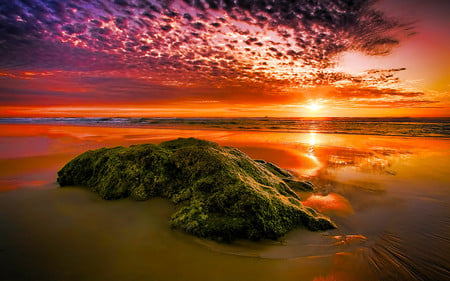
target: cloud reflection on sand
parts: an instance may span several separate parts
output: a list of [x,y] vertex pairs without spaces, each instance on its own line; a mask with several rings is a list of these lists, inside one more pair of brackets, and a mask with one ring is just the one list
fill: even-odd
[[[155,143],[174,138],[194,136],[212,140],[224,145],[236,146],[255,159],[264,159],[291,171],[299,177],[305,179],[310,179],[322,187],[321,192],[326,192],[325,186],[329,186],[330,181],[346,182],[355,185],[355,181],[349,178],[353,173],[394,175],[396,172],[390,168],[392,163],[413,153],[398,140],[387,143],[378,142],[374,143],[354,135],[349,136],[339,135],[320,134],[313,131],[309,133],[272,133],[264,132],[176,129],[101,127],[68,125],[2,124],[0,132],[1,147],[0,152],[3,169],[2,176],[28,173],[46,168],[55,170],[72,157],[86,150],[107,146],[129,145],[148,142]],[[424,142],[420,140],[419,145],[411,148],[416,151],[426,149]],[[364,185],[367,186],[368,181],[363,181]],[[27,141],[20,143],[20,138]]]
[[325,214],[334,214],[342,216],[352,215],[354,212],[350,203],[346,198],[336,193],[330,193],[326,195],[319,195],[313,194],[306,199],[306,200],[301,202],[306,206],[311,207]]

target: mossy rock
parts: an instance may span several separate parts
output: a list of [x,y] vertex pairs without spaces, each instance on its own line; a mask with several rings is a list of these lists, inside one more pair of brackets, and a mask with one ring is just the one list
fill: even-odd
[[307,191],[312,191],[314,190],[314,186],[311,182],[307,181],[303,181],[295,180],[294,178],[290,177],[286,178],[283,178],[283,181],[290,187],[294,189],[294,190]]
[[167,197],[180,207],[172,216],[171,225],[194,235],[224,241],[229,241],[239,238],[254,239],[277,239],[296,227],[303,226],[311,230],[324,230],[337,227],[329,219],[311,208],[303,206],[296,194],[283,179],[288,172],[272,164],[261,161],[254,161],[242,152],[234,148],[220,146],[213,142],[191,138],[185,139],[181,138],[156,145],[152,144],[135,145],[127,147],[104,148],[83,153],[69,162],[59,171],[57,180],[61,187],[77,185],[85,186],[98,193],[105,199],[115,199],[129,197],[138,200],[146,200],[154,196]]

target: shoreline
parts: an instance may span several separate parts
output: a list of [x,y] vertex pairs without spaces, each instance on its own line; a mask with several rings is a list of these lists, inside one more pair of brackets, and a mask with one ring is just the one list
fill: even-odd
[[29,125],[36,126],[65,126],[82,127],[105,128],[113,128],[150,129],[173,130],[187,130],[210,131],[244,132],[280,133],[299,134],[304,134],[313,133],[318,134],[341,135],[370,136],[391,137],[414,138],[427,138],[450,139],[450,130],[448,134],[439,134],[433,135],[429,134],[425,135],[415,135],[399,134],[389,133],[391,134],[368,132],[364,133],[358,132],[333,131],[310,129],[265,129],[243,128],[212,127],[205,127],[190,125],[184,125],[173,126],[173,124],[162,125],[146,124],[139,125],[127,124],[101,123],[31,123],[26,123],[0,123],[0,126],[10,126],[14,125],[21,126]]

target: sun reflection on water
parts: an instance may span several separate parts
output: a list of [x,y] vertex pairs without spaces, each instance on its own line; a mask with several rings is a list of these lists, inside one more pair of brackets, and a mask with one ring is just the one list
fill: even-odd
[[313,147],[316,145],[316,133],[314,131],[310,131],[312,132],[309,132],[309,144],[312,148]]

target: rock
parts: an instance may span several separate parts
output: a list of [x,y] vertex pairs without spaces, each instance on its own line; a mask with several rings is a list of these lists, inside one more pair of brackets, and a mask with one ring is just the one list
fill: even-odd
[[281,178],[284,174],[282,169],[270,163],[256,162],[235,148],[221,147],[215,143],[194,138],[180,139],[164,142],[159,145],[149,144],[135,145],[128,147],[105,148],[87,151],[70,161],[59,171],[57,180],[61,187],[72,185],[84,186],[98,193],[105,199],[115,199],[129,197],[138,200],[145,200],[155,196],[167,197],[179,207],[170,219],[172,227],[181,229],[196,236],[209,238],[221,241],[230,241],[238,238],[253,239],[277,239],[296,227],[303,226],[311,230],[324,230],[337,227],[330,219],[311,208],[302,205],[294,191]]
[[295,190],[308,191],[312,191],[314,190],[314,186],[311,182],[307,181],[300,181],[296,180],[293,178],[283,178],[283,179],[288,185],[290,187]]
[[286,177],[288,178],[293,176],[286,170],[281,168],[270,162],[264,162],[266,163],[262,163],[265,167],[266,169],[270,171],[275,175],[279,177]]

